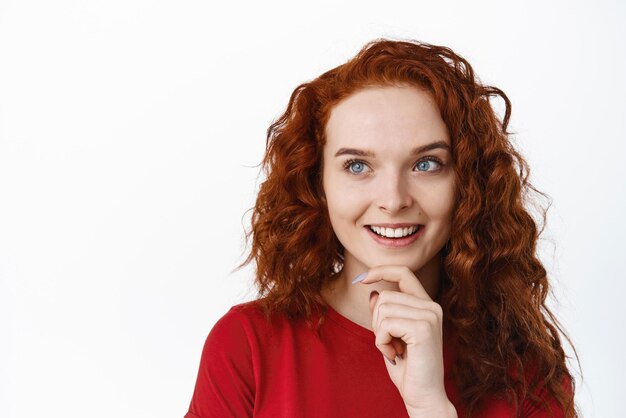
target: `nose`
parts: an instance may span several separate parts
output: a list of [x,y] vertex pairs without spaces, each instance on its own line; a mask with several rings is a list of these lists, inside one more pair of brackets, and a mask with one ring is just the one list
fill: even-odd
[[387,213],[392,214],[398,213],[411,207],[414,201],[412,196],[411,196],[407,179],[400,175],[395,175],[393,176],[386,176],[379,185],[379,189],[377,203],[379,209]]

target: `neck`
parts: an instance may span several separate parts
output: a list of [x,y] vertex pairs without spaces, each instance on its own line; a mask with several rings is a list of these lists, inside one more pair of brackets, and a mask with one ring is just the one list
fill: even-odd
[[[398,284],[382,281],[368,285],[360,284],[353,285],[351,281],[359,274],[369,270],[363,264],[348,256],[344,261],[344,266],[338,277],[330,284],[324,287],[322,291],[322,297],[332,308],[345,317],[366,328],[372,330],[372,319],[369,308],[369,294],[375,290],[379,292],[386,290],[399,291]],[[432,300],[436,300],[440,286],[441,259],[438,255],[414,273]]]

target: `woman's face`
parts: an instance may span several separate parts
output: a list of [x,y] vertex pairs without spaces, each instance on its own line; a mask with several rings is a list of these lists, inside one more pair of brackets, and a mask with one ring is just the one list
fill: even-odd
[[[323,151],[323,186],[333,230],[345,249],[344,258],[345,266],[365,268],[381,265],[405,265],[415,272],[434,259],[449,238],[455,191],[449,135],[438,108],[429,93],[415,87],[386,87],[367,87],[356,92],[337,104],[332,110],[326,128],[327,141]],[[393,236],[394,238],[381,237],[380,234]]]

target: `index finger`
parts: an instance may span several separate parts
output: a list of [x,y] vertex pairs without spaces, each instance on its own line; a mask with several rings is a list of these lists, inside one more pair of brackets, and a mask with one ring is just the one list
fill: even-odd
[[354,279],[352,284],[360,283],[369,284],[383,280],[391,282],[397,283],[401,292],[415,296],[423,299],[432,300],[417,277],[407,266],[396,265],[387,265],[385,266],[379,266],[371,268],[368,272],[361,274]]

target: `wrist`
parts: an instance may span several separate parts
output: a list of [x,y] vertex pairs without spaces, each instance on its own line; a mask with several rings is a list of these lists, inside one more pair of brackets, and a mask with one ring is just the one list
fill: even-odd
[[410,418],[458,418],[456,409],[452,403],[448,400],[440,405],[436,405],[430,406],[426,408],[417,408],[407,407],[407,411]]

